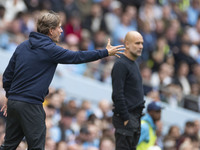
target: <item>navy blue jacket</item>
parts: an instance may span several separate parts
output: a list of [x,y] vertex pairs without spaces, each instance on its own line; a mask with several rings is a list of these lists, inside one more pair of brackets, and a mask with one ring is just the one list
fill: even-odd
[[18,46],[13,54],[5,71],[3,75],[3,87],[6,92],[6,97],[11,100],[23,101],[25,102],[37,104],[42,104],[46,95],[48,94],[48,88],[51,82],[55,72],[58,63],[67,64],[75,64],[84,63],[100,59],[104,57],[108,56],[108,51],[106,50],[80,51],[76,52],[68,50],[56,45],[49,37],[43,34],[35,32],[31,32],[29,36],[29,40],[25,41]]

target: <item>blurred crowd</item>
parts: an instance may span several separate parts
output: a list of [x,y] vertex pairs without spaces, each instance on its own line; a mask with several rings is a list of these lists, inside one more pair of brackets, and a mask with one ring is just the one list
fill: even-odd
[[[30,32],[36,31],[35,24],[40,12],[47,10],[52,10],[60,14],[62,21],[63,34],[61,36],[60,46],[74,51],[83,50],[105,49],[107,43],[107,39],[111,38],[112,45],[124,44],[123,41],[125,35],[128,31],[135,30],[139,31],[142,35],[144,39],[144,46],[142,56],[137,60],[140,66],[143,82],[145,95],[155,101],[161,101],[169,103],[173,107],[180,106],[200,113],[200,15],[200,0],[97,0],[0,0],[0,49],[12,53],[19,44],[28,38]],[[54,89],[51,86],[50,93],[47,97],[44,105],[46,113],[47,129],[46,150],[62,149],[63,150],[79,150],[83,149],[94,150],[110,150],[114,149],[113,129],[111,121],[111,105],[105,99],[99,102],[94,112],[92,104],[87,100],[83,100],[81,104],[77,104],[75,99],[68,99],[64,89]],[[167,146],[174,146],[174,149],[187,150],[191,150],[186,146],[199,145],[199,138],[197,134],[199,129],[199,121],[190,121],[185,124],[185,130],[182,134],[178,126],[172,126],[169,131],[168,135],[161,135],[162,127],[162,123],[158,123],[158,133],[160,146],[167,150]],[[73,65],[64,65],[58,68],[59,75],[62,75],[62,69],[65,69],[72,73],[82,75],[111,85],[111,80],[110,73],[116,57],[108,57],[101,60],[85,64]],[[0,135],[3,136],[4,123],[2,119],[0,122]],[[1,99],[4,99],[3,95],[4,91],[0,89],[1,94]],[[22,143],[22,147],[27,145]]]
[[[45,150],[115,150],[114,128],[112,122],[112,103],[105,99],[100,100],[98,104],[91,103],[93,102],[85,99],[83,100],[77,100],[76,97],[72,98],[68,97],[68,96],[64,89],[55,89],[54,87],[50,87],[48,96],[46,98],[43,106],[46,113],[46,137]],[[157,138],[155,147],[148,150],[199,150],[200,142],[200,120],[188,120],[185,124],[184,129],[180,129],[179,125],[174,124],[170,126],[166,134],[163,133],[163,124],[162,120],[156,121],[156,132]],[[1,111],[0,118],[0,144],[2,144],[4,140],[5,130],[5,120]],[[1,98],[0,105],[1,107],[5,98],[5,93],[2,87],[2,82],[0,82],[0,100]],[[27,150],[27,144],[25,138],[20,144],[16,150]],[[162,149],[156,149],[157,146]]]

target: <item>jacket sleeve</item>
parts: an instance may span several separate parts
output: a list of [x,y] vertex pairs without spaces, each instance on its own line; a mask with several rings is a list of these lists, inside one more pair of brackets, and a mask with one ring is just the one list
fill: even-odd
[[55,45],[50,51],[50,56],[53,61],[53,62],[57,63],[66,64],[77,64],[89,62],[97,60],[108,56],[108,51],[107,49],[101,50],[83,51],[73,51],[65,49],[59,46]]
[[15,63],[15,53],[14,53],[11,58],[8,65],[3,74],[3,87],[6,92],[6,96],[8,99],[8,92],[10,89],[12,82],[14,73]]
[[126,99],[124,93],[125,93],[124,89],[127,72],[127,70],[126,65],[120,62],[116,62],[113,67],[111,74],[112,80],[112,90],[113,88],[112,99],[113,99],[115,112],[119,113],[119,114],[123,120],[124,121],[129,120],[129,115],[128,110],[126,104]]

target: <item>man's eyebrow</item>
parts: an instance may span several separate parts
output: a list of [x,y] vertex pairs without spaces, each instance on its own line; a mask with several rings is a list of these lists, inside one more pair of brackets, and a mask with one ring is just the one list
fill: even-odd
[[138,43],[143,43],[143,41],[136,41],[135,43],[140,44]]

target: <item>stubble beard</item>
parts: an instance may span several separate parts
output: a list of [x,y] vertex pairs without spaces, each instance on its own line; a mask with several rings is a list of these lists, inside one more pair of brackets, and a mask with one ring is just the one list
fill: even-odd
[[138,50],[134,53],[135,52],[130,52],[130,53],[132,57],[132,58],[137,59],[140,55],[141,57],[142,52],[137,52],[140,50]]
[[53,42],[58,43],[60,41],[60,37],[59,37],[53,40],[55,41]]

